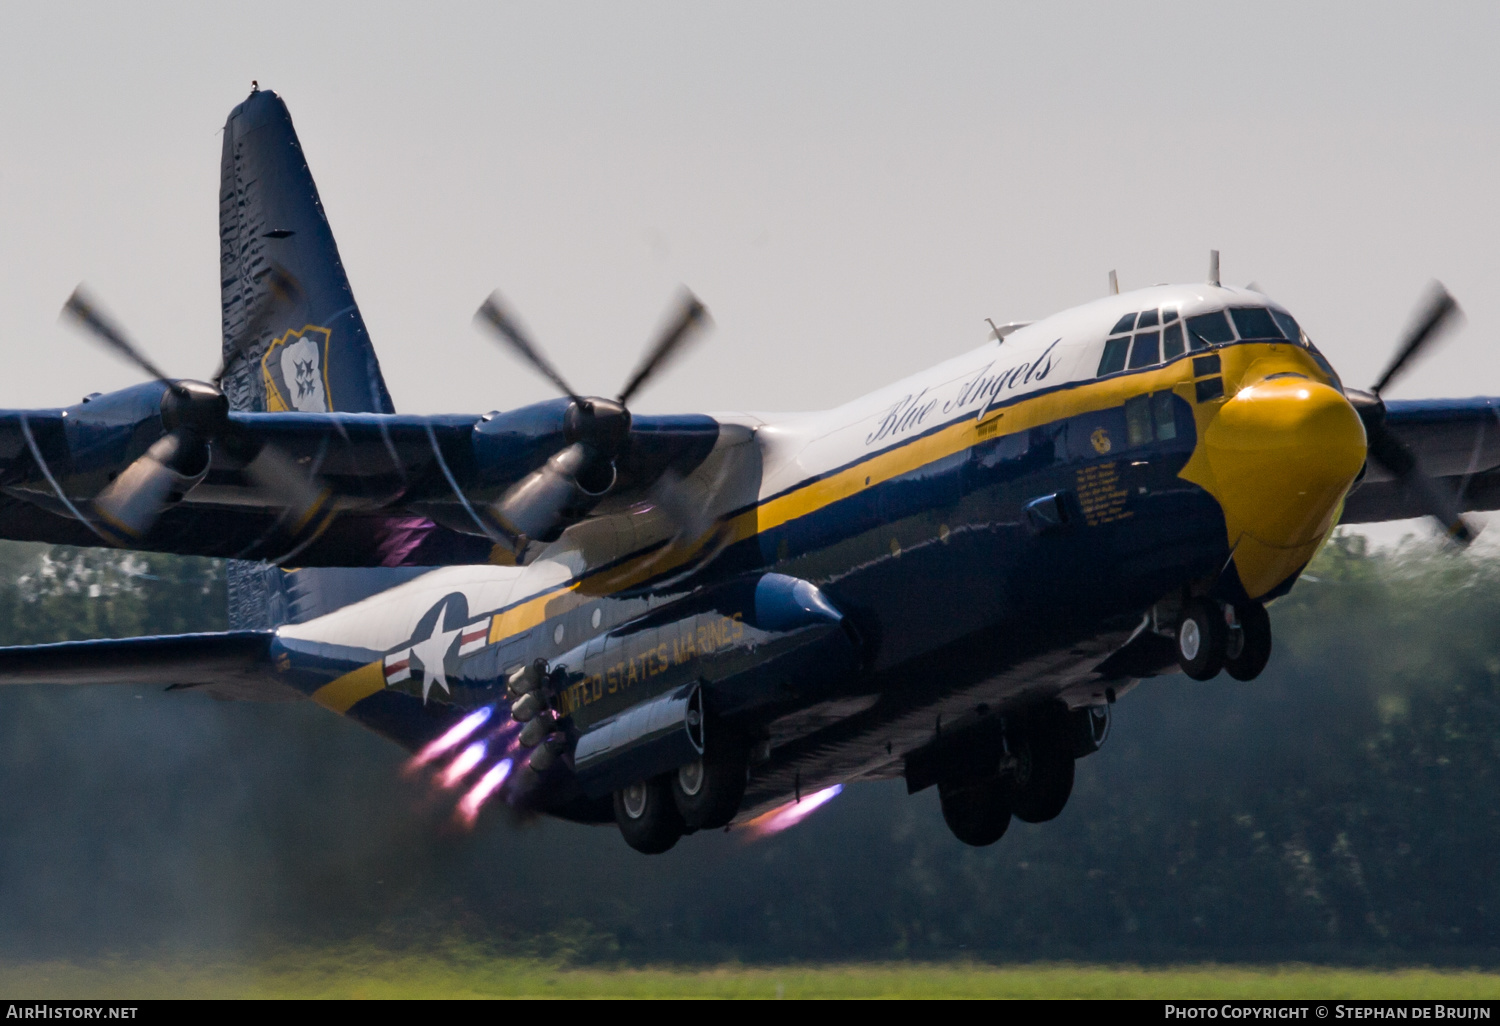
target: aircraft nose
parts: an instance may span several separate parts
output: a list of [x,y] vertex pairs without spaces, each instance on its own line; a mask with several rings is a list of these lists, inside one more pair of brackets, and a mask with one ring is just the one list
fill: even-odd
[[1366,459],[1367,446],[1362,422],[1341,391],[1298,374],[1277,374],[1244,386],[1222,405],[1203,437],[1215,484],[1214,492],[1224,512],[1235,563],[1245,590],[1254,599],[1266,594],[1306,564],[1331,529],[1342,500]]

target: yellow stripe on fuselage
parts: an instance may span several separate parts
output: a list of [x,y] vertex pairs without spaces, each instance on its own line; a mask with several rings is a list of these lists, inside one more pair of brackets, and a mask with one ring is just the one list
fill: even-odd
[[359,701],[383,690],[386,686],[383,660],[376,660],[344,675],[317,689],[311,696],[314,701],[333,711],[341,714],[346,712]]

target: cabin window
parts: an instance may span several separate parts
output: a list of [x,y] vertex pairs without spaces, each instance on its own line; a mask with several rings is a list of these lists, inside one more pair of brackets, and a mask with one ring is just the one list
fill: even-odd
[[1128,445],[1134,447],[1150,443],[1153,437],[1152,424],[1151,397],[1147,395],[1138,395],[1127,401],[1124,406],[1127,430]]
[[1156,434],[1156,438],[1163,441],[1175,439],[1177,435],[1177,431],[1173,399],[1173,393],[1169,391],[1161,391],[1151,395],[1152,411]]
[[1109,332],[1112,335],[1130,331],[1134,328],[1137,314],[1131,313],[1123,316]]
[[1162,332],[1163,361],[1170,361],[1182,355],[1185,350],[1181,323],[1174,323],[1168,325]]
[[1283,337],[1268,309],[1260,306],[1250,308],[1235,308],[1230,311],[1241,340],[1278,340]]
[[1234,335],[1224,310],[1187,318],[1188,345],[1192,349],[1202,349],[1208,346],[1233,341]]
[[1098,375],[1102,376],[1114,373],[1124,369],[1130,342],[1129,336],[1118,338],[1112,338],[1106,342],[1103,355],[1098,370]]
[[1124,405],[1128,445],[1133,447],[1149,444],[1153,441],[1168,441],[1177,438],[1177,428],[1172,391],[1166,390],[1146,395],[1140,395],[1130,398]]
[[1154,365],[1160,362],[1160,333],[1155,331],[1137,333],[1131,352],[1129,364],[1131,370]]

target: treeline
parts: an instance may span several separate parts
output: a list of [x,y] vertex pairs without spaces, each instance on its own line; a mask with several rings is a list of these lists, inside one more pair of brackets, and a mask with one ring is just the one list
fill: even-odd
[[[1080,763],[1075,798],[1055,823],[1015,827],[992,849],[967,849],[947,835],[931,792],[908,798],[901,783],[856,786],[797,828],[751,844],[735,833],[690,837],[661,859],[631,853],[612,830],[487,814],[472,834],[452,828],[444,806],[400,773],[401,752],[310,703],[267,707],[120,688],[0,689],[0,952],[15,958],[181,949],[227,951],[330,942],[428,946],[460,940],[579,959],[659,960],[921,958],[1500,962],[1500,558],[1415,548],[1368,554],[1354,536],[1330,545],[1295,591],[1273,608],[1277,652],[1260,681],[1195,684],[1179,676],[1147,681],[1119,702],[1107,747]],[[11,642],[223,627],[223,571],[209,561],[6,545],[0,549],[0,637]]]

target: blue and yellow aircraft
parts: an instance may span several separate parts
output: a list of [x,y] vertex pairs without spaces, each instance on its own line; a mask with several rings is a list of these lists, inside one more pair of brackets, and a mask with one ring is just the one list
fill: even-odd
[[738,824],[841,784],[902,776],[913,793],[935,784],[947,823],[966,844],[993,844],[1014,817],[1032,823],[1058,816],[1071,791],[1075,761],[1104,742],[1110,704],[1154,674],[1254,679],[1272,652],[1266,603],[1286,593],[1337,524],[1432,514],[1458,543],[1471,536],[1463,512],[1500,507],[1500,441],[1493,399],[1384,403],[1379,394],[1450,324],[1457,307],[1439,290],[1372,390],[1347,389],[1290,313],[1258,292],[1209,281],[1114,294],[1034,323],[996,326],[986,345],[831,410],[801,414],[633,415],[629,402],[708,322],[703,306],[686,294],[635,374],[613,399],[575,391],[492,296],[477,321],[555,385],[561,397],[485,416],[396,414],[284,102],[258,90],[232,111],[225,129],[220,190],[224,366],[211,383],[175,379],[160,369],[81,291],[64,308],[87,331],[143,368],[152,381],[61,409],[0,411],[0,537],[227,558],[230,632],[0,649],[0,682],[150,683],[240,700],[312,700],[405,746],[470,820],[495,801],[588,823],[615,822],[634,849],[661,853],[689,832]]

